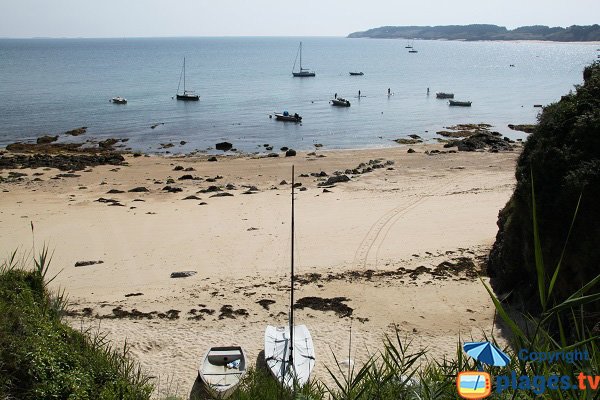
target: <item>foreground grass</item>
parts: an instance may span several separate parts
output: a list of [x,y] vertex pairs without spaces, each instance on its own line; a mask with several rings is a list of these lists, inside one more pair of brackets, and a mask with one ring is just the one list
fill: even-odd
[[34,270],[27,270],[23,259],[18,260],[15,253],[0,265],[0,399],[38,400],[51,399],[107,399],[141,400],[150,398],[152,390],[149,380],[134,363],[127,358],[127,349],[113,350],[102,336],[91,336],[73,329],[62,323],[60,317],[65,305],[64,294],[50,294],[46,285],[51,279],[47,277],[48,253],[45,249],[36,262]]

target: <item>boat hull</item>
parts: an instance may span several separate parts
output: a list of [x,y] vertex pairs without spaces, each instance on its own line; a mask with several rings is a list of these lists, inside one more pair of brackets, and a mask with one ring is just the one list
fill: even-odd
[[453,93],[449,93],[439,92],[440,93],[436,93],[436,98],[441,99],[452,99],[454,98],[454,94]]
[[292,115],[274,114],[276,119],[276,120],[280,121],[289,122],[294,122],[298,123],[301,122],[302,118],[301,116],[295,117],[297,116]]
[[[208,392],[216,398],[223,399],[227,398],[233,394],[246,373],[247,356],[242,348],[238,346],[231,346],[227,347],[213,347],[209,349],[203,358],[199,367],[198,374],[205,386]],[[239,362],[238,367],[232,367],[230,363],[235,362]]]
[[332,106],[343,107],[350,107],[351,105],[350,101],[343,99],[332,99],[331,102]]
[[449,100],[449,105],[451,106],[470,107],[472,103],[469,101],[457,101]]
[[265,333],[265,361],[273,377],[279,381],[285,387],[292,388],[296,385],[301,386],[307,383],[315,364],[315,356],[313,343],[311,335],[308,329],[305,325],[298,325],[294,327],[294,352],[293,365],[289,361],[289,351],[290,331],[289,326],[281,327],[267,326]]
[[362,76],[365,74],[362,72],[350,72],[349,74],[352,76]]
[[313,72],[303,71],[301,72],[292,72],[293,76],[296,77],[315,77],[317,73]]
[[184,94],[184,95],[177,94],[176,96],[177,100],[188,101],[197,101],[199,100],[199,96],[197,95]]
[[116,97],[111,99],[111,102],[115,104],[127,104],[127,100],[124,98],[120,97]]

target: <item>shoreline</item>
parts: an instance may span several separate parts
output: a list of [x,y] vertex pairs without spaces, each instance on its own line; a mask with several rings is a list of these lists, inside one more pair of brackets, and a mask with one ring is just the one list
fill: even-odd
[[[72,303],[69,324],[75,328],[101,329],[117,347],[127,340],[134,357],[152,375],[171,378],[187,394],[194,383],[198,361],[208,346],[241,344],[254,365],[262,347],[264,328],[267,324],[285,324],[288,298],[290,218],[289,188],[291,165],[295,165],[299,186],[296,193],[297,287],[298,320],[310,328],[318,355],[314,376],[327,382],[327,367],[335,366],[333,357],[347,354],[348,329],[352,322],[353,357],[359,364],[380,348],[384,334],[392,333],[395,325],[414,340],[414,350],[427,347],[434,358],[454,353],[459,335],[478,337],[492,328],[493,306],[476,275],[484,273],[482,262],[496,235],[496,214],[509,198],[514,185],[514,165],[520,150],[504,152],[449,152],[440,144],[413,144],[384,149],[350,150],[317,150],[314,156],[298,151],[295,157],[219,157],[217,162],[207,162],[208,156],[126,156],[124,165],[100,165],[60,176],[61,171],[40,169],[0,170],[0,177],[14,171],[28,175],[0,182],[1,197],[0,234],[9,238],[0,248],[4,255],[21,245],[24,250],[32,243],[31,222],[35,225],[36,250],[46,242],[54,252],[50,275],[62,271],[50,287],[66,289]],[[347,170],[361,172],[348,174],[349,181],[322,185],[339,170],[343,176]],[[171,272],[195,271],[188,277],[170,278]]]

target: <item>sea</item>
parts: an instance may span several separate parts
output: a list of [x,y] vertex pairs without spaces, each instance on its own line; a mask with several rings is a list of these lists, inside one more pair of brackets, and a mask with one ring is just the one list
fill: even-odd
[[[541,109],[533,106],[555,102],[582,82],[582,69],[597,58],[599,43],[412,41],[397,39],[351,39],[338,37],[199,37],[189,38],[52,39],[0,39],[0,147],[16,141],[34,141],[37,136],[59,133],[82,126],[88,127],[88,133],[77,138],[61,136],[61,141],[102,140],[108,138],[128,138],[126,146],[134,151],[184,153],[213,150],[217,142],[228,141],[241,152],[265,152],[264,145],[308,150],[318,143],[325,149],[351,149],[398,146],[393,140],[416,134],[429,141],[435,140],[437,131],[458,123],[489,123],[492,129],[514,139],[527,137],[523,133],[511,131],[507,124],[535,123]],[[201,96],[197,103],[174,100],[180,81],[184,57],[186,61],[186,88]],[[315,78],[293,78],[292,71],[300,41],[303,45],[303,67],[316,71]],[[472,101],[472,107],[450,107],[447,100],[436,99],[435,92],[454,92],[456,100]],[[277,121],[269,116],[285,111],[303,116],[302,124]],[[350,108],[332,107],[330,101],[336,94],[351,101]],[[119,106],[108,101],[115,96],[124,96],[129,102]],[[409,53],[407,47],[410,43],[419,53]],[[351,72],[363,72],[364,76],[349,76]],[[163,145],[168,143],[175,145],[166,151]]]

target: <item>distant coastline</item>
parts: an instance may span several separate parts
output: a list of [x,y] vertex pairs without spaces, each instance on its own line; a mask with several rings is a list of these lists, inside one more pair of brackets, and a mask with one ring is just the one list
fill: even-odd
[[468,25],[428,26],[386,26],[349,34],[347,38],[370,38],[448,40],[481,41],[508,41],[525,40],[567,42],[595,42],[600,41],[600,25],[596,24],[585,26],[574,25],[566,28],[558,27],[551,27],[540,25],[519,27],[511,30],[501,26],[486,24],[473,24]]

